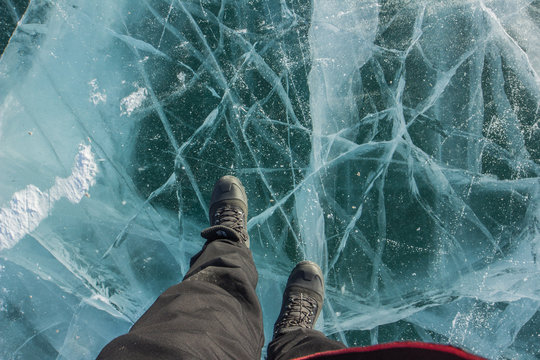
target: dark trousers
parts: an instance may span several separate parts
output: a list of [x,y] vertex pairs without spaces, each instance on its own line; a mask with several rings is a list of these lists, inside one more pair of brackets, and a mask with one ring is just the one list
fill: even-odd
[[[242,242],[224,239],[219,239],[207,243],[201,251],[191,259],[191,266],[183,281],[165,291],[134,325],[127,334],[114,339],[99,354],[98,359],[236,359],[255,360],[260,359],[264,340],[261,308],[255,290],[258,280],[258,276],[251,252]],[[308,329],[301,329],[283,335],[272,341],[268,347],[268,359],[289,359],[322,351],[345,348],[343,344],[326,338],[321,332]]]

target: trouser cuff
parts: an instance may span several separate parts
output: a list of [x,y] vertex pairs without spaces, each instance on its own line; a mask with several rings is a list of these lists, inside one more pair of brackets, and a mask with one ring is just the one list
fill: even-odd
[[241,236],[234,230],[226,226],[220,225],[215,225],[205,229],[201,231],[201,236],[209,241],[220,239],[227,239],[235,241],[242,243],[243,242]]

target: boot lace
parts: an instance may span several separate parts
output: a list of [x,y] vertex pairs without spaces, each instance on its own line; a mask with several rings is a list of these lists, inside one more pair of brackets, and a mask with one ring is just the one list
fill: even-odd
[[247,241],[247,229],[246,229],[244,212],[236,207],[226,206],[217,209],[214,215],[214,225],[220,225],[228,227],[232,229],[236,232],[241,236],[243,241]]
[[292,327],[313,328],[313,322],[317,312],[318,304],[315,299],[302,293],[297,294],[291,294],[288,298],[286,309],[282,316],[280,321],[275,326],[275,333],[286,328]]

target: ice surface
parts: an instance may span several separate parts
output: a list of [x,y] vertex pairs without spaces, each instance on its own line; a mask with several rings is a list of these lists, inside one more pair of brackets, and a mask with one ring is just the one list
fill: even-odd
[[319,329],[349,345],[365,345],[396,340],[421,340],[458,345],[490,358],[534,359],[540,356],[540,124],[540,2],[529,0],[374,1],[331,0],[181,1],[32,0],[24,14],[22,1],[6,0],[0,9],[2,28],[15,28],[0,61],[0,358],[92,359],[109,340],[126,331],[164,289],[183,278],[191,256],[204,244],[198,233],[206,224],[210,191],[217,177],[230,172],[241,178],[249,192],[251,245],[260,274],[258,291],[263,305],[267,342],[280,305],[278,296],[294,263],[307,258],[322,265],[327,281],[327,297]]

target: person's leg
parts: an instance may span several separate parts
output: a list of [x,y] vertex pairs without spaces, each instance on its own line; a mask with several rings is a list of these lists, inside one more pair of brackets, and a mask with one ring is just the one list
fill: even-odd
[[127,334],[116,339],[104,348],[98,359],[147,359],[153,357],[161,359],[195,358],[202,359],[259,359],[263,342],[262,313],[255,291],[257,280],[257,274],[250,251],[244,244],[229,240],[215,240],[206,244],[202,252],[197,255],[188,273],[182,282],[166,290],[135,324]]
[[327,351],[342,349],[346,347],[343,343],[329,339],[322,332],[311,329],[304,328],[300,328],[274,338],[268,346],[268,360],[284,360],[293,359],[312,354]]
[[[209,239],[202,250],[191,261],[191,266],[183,281],[165,291],[134,325],[128,334],[118,337],[106,346],[97,359],[260,359],[264,339],[261,308],[255,290],[258,278],[251,252],[247,246],[249,243],[245,229],[247,211],[230,214],[231,209],[226,209],[224,215],[215,216],[211,211],[211,227],[203,231],[203,236]],[[244,229],[229,222],[237,213],[243,216]],[[211,206],[215,205],[214,194]],[[232,230],[234,225],[238,230]]]
[[275,324],[273,340],[268,347],[268,360],[280,360],[291,359],[320,352],[345,348],[344,344],[327,338],[324,334],[312,329],[322,309],[324,298],[324,280],[322,272],[317,264],[308,261],[304,261],[297,264],[290,274],[284,293],[281,311]]

